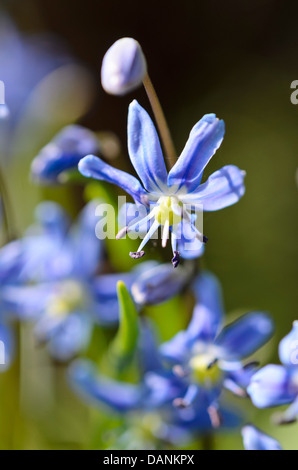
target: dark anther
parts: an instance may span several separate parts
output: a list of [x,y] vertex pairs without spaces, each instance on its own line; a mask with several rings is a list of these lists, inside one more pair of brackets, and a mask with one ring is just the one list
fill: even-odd
[[243,368],[246,370],[254,369],[259,367],[260,366],[260,362],[256,361],[252,361],[252,362],[245,364]]
[[145,254],[145,251],[141,251],[139,252],[131,252],[129,253],[130,257],[134,259],[138,259],[142,258]]
[[208,370],[209,370],[213,367],[218,363],[218,358],[215,358],[213,361],[208,364],[207,369]]
[[174,268],[175,268],[179,265],[180,261],[180,253],[178,251],[174,251],[174,257],[172,259],[172,263]]
[[182,398],[177,398],[173,400],[173,404],[176,408],[180,408],[183,409],[188,407],[189,406],[187,402]]
[[283,413],[276,413],[273,417],[272,419],[274,424],[277,425],[286,425],[293,424],[297,422],[297,420],[295,417],[291,418],[287,418]]
[[204,234],[203,236],[203,242],[205,245],[208,241],[208,239]]

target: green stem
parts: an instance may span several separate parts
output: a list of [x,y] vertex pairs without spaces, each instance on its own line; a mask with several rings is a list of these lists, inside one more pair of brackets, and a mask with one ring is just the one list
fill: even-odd
[[214,436],[212,433],[208,433],[204,435],[203,434],[202,441],[202,450],[207,451],[215,450],[214,447]]
[[2,201],[3,213],[3,223],[6,236],[5,242],[8,242],[14,239],[15,235],[13,219],[13,215],[12,207],[5,180],[1,167],[0,168],[0,192]]
[[168,125],[162,108],[156,92],[149,76],[147,72],[143,80],[143,83],[152,108],[159,131],[160,135],[168,162],[170,166],[174,165],[177,159],[177,156],[175,148]]

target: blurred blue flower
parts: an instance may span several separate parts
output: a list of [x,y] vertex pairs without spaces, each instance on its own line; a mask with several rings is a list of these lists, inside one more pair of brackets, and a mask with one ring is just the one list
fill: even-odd
[[[65,64],[70,62],[70,56],[63,49],[57,40],[47,35],[30,35],[21,33],[9,17],[1,12],[0,19],[0,79],[5,83],[6,99],[9,108],[12,120],[17,119],[22,108],[25,104],[27,99],[34,88],[44,77],[52,71]],[[56,52],[59,47],[59,53]]]
[[66,360],[84,348],[88,344],[93,323],[97,322],[103,325],[111,325],[118,321],[118,304],[116,286],[118,280],[122,279],[130,286],[135,279],[133,274],[99,275],[102,259],[102,242],[96,238],[94,227],[96,201],[86,206],[82,212],[77,223],[70,227],[69,220],[61,207],[54,203],[46,202],[37,207],[37,224],[31,228],[23,239],[15,241],[0,250],[0,279],[6,279],[6,285],[1,287],[0,300],[4,309],[20,319],[36,320],[35,330],[38,341],[47,341],[52,355],[57,359]]
[[[152,121],[147,112],[135,100],[130,105],[128,117],[128,148],[131,161],[142,183],[133,176],[112,167],[93,155],[87,156],[79,162],[79,170],[84,176],[107,181],[119,186],[132,196],[136,204],[133,211],[135,220],[118,233],[118,239],[130,232],[145,235],[136,253],[129,254],[134,258],[141,258],[145,253],[142,249],[159,228],[163,226],[162,245],[166,245],[170,229],[173,253],[173,264],[175,268],[178,264],[180,257],[196,257],[202,255],[202,248],[206,239],[196,226],[196,217],[192,217],[192,209],[198,212],[203,209],[209,211],[219,210],[237,202],[245,193],[244,182],[245,173],[232,165],[226,166],[212,174],[205,184],[201,184],[202,175],[207,164],[219,147],[223,139],[225,129],[224,122],[216,118],[214,114],[205,115],[194,127],[183,151],[177,162],[168,174],[166,168],[158,136]],[[132,204],[128,204],[127,209],[130,213],[130,221],[131,217]]]
[[109,48],[104,57],[101,72],[101,79],[102,85],[106,92],[115,95],[123,95],[133,90],[141,85],[147,70],[146,61],[139,43],[132,38],[126,37],[118,40]]
[[252,451],[278,451],[282,450],[282,448],[278,441],[267,435],[262,432],[255,427],[251,425],[246,425],[242,430],[243,443],[245,450]]
[[[168,265],[160,265],[156,262],[149,261],[126,273],[102,274],[103,254],[103,243],[95,236],[95,211],[98,201],[94,200],[84,208],[77,222],[71,226],[68,216],[58,204],[50,202],[43,202],[36,209],[37,223],[30,228],[22,239],[14,241],[0,249],[0,280],[1,284],[0,301],[6,311],[19,318],[36,321],[35,333],[39,342],[48,342],[51,353],[57,359],[66,360],[85,348],[89,341],[93,324],[98,323],[103,326],[114,326],[118,320],[117,282],[121,280],[125,282],[127,288],[133,290],[133,297],[136,304],[142,306],[144,302],[154,304],[161,303],[178,294],[184,287],[193,270],[186,266],[175,275]],[[158,288],[153,289],[158,279]]]
[[61,176],[65,171],[70,170],[77,169],[78,164],[81,159],[89,153],[100,153],[100,142],[96,135],[91,131],[79,125],[69,125],[57,134],[50,143],[46,145],[34,159],[31,166],[31,174],[34,181],[38,183],[47,184],[53,184],[61,182]]
[[197,303],[194,309],[193,316],[187,330],[180,332],[169,341],[161,345],[160,351],[162,355],[171,365],[174,372],[184,384],[183,394],[175,400],[176,406],[187,407],[197,402],[204,403],[216,425],[221,417],[217,414],[217,400],[221,393],[223,387],[240,396],[246,396],[245,391],[254,370],[254,363],[243,367],[242,360],[252,354],[269,340],[273,332],[273,325],[269,316],[261,312],[254,312],[246,314],[233,323],[221,329],[224,316],[220,286],[217,280],[211,273],[203,272],[194,282],[194,291],[197,297]]
[[291,332],[280,342],[279,349],[279,356],[283,365],[267,365],[256,373],[252,378],[248,388],[248,392],[255,406],[262,408],[273,407],[288,404],[292,404],[287,410],[278,417],[278,421],[282,423],[289,423],[297,420],[298,414],[298,321],[295,321]]
[[[181,409],[175,408],[165,395],[175,396],[177,392],[173,383],[165,377],[160,376],[152,371],[147,371],[142,382],[138,384],[132,384],[108,378],[99,373],[95,365],[89,360],[76,360],[71,365],[69,371],[70,384],[82,399],[93,405],[101,407],[106,406],[110,410],[124,414],[130,426],[130,436],[135,432],[139,436],[145,432],[148,440],[148,434],[156,439],[180,446],[187,441],[195,434],[197,435],[212,430],[212,425],[207,410],[202,406],[198,405],[188,409]],[[224,428],[235,427],[239,425],[239,418],[235,413],[227,409],[222,409]]]

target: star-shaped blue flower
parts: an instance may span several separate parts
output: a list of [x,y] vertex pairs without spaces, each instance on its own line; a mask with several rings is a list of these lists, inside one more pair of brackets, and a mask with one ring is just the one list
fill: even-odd
[[280,359],[283,365],[277,365],[269,364],[257,372],[252,378],[248,388],[248,392],[255,406],[259,408],[265,408],[291,404],[287,410],[278,417],[278,422],[287,423],[296,421],[298,417],[298,321],[295,321],[291,332],[280,342],[279,349],[279,353]]
[[194,288],[197,298],[197,303],[194,309],[192,320],[186,330],[178,333],[174,338],[161,346],[161,353],[171,366],[174,372],[184,383],[185,388],[182,396],[175,400],[176,406],[187,407],[198,401],[204,402],[216,421],[217,400],[224,387],[240,396],[245,396],[247,387],[254,370],[254,363],[243,366],[242,360],[255,352],[269,340],[273,332],[273,326],[271,318],[267,314],[260,312],[251,312],[241,317],[233,323],[223,328],[222,323],[224,317],[220,286],[216,278],[211,273],[203,272],[195,281]]
[[222,142],[225,130],[224,122],[216,118],[214,114],[205,115],[193,128],[184,149],[175,165],[168,174],[157,133],[153,123],[146,111],[134,100],[129,107],[128,122],[128,147],[130,159],[141,182],[133,176],[112,167],[93,155],[88,155],[79,162],[79,170],[84,176],[107,181],[120,187],[132,196],[136,204],[133,211],[131,205],[127,205],[127,211],[131,214],[139,214],[138,220],[130,223],[119,234],[119,238],[129,232],[134,232],[145,235],[137,251],[130,255],[135,258],[139,258],[145,254],[143,249],[147,242],[162,225],[162,243],[165,247],[170,231],[174,257],[173,262],[174,267],[178,266],[180,256],[190,258],[199,256],[202,252],[202,248],[206,239],[195,224],[196,216],[192,212],[219,210],[235,203],[242,197],[245,191],[244,182],[245,173],[233,165],[225,166],[211,175],[205,183],[201,184],[204,169]]

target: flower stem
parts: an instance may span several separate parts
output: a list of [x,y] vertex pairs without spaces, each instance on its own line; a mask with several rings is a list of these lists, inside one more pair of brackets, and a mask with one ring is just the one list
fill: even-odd
[[143,80],[143,84],[150,102],[155,118],[159,131],[160,135],[164,148],[168,163],[172,167],[175,163],[177,159],[177,155],[167,122],[162,108],[156,92],[149,76],[147,72]]
[[14,224],[12,222],[13,215],[12,214],[12,207],[10,199],[3,174],[1,167],[0,168],[0,191],[2,207],[3,215],[3,223],[6,237],[4,242],[8,242],[14,239],[15,234],[13,228]]
[[208,451],[213,450],[214,450],[214,435],[211,433],[206,433],[202,438],[202,450]]

